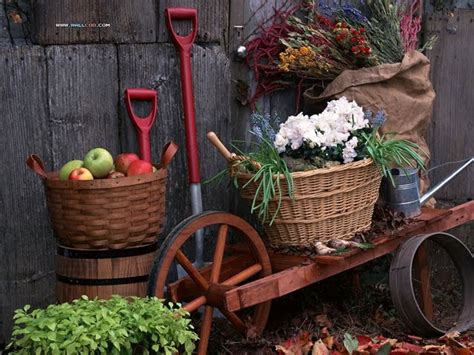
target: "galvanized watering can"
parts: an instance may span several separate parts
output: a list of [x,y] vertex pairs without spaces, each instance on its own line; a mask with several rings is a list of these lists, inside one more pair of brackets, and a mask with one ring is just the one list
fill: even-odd
[[386,203],[395,211],[403,213],[407,217],[414,217],[421,214],[421,206],[424,204],[439,190],[474,161],[473,157],[459,168],[436,185],[422,196],[420,195],[418,169],[402,169],[396,168],[392,169],[392,173],[395,184],[395,187],[388,179],[384,179],[382,187],[382,196]]

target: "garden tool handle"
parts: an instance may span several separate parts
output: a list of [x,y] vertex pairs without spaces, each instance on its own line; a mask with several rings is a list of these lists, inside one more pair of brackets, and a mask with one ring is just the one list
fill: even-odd
[[[197,10],[193,8],[165,8],[166,24],[171,38],[173,42],[178,50],[180,59],[181,82],[185,127],[187,162],[188,167],[189,181],[193,184],[200,183],[199,162],[197,138],[197,132],[195,119],[195,115],[191,65],[191,48],[197,34],[197,28],[198,24],[197,17]],[[181,36],[177,35],[173,28],[172,20],[192,20],[192,32],[186,36]]]
[[[137,130],[137,139],[138,141],[141,159],[151,163],[151,152],[149,134],[151,128],[156,118],[157,108],[157,93],[155,90],[140,88],[129,88],[125,90],[125,102],[130,119]],[[146,117],[142,118],[137,115],[133,112],[132,100],[141,101],[151,101],[152,105],[151,111]]]
[[[197,19],[197,10],[194,8],[189,8],[171,7],[165,9],[166,25],[173,43],[181,49],[187,48],[189,50],[195,40],[197,33],[198,20]],[[172,22],[174,20],[188,20],[192,21],[192,29],[190,33],[185,36],[181,36],[177,34],[174,30]]]
[[47,175],[44,168],[44,164],[40,157],[34,154],[30,154],[32,155],[29,155],[26,161],[27,166],[34,172],[42,178],[47,180]]
[[235,154],[230,152],[221,141],[218,137],[213,131],[208,131],[207,136],[208,140],[216,147],[219,152],[223,155],[226,160],[230,162],[235,155]]

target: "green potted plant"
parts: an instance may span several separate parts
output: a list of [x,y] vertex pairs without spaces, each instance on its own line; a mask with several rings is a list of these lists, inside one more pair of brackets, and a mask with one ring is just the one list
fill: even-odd
[[44,309],[31,310],[29,305],[16,311],[14,317],[14,326],[11,342],[6,349],[15,354],[173,354],[180,353],[191,354],[195,348],[194,343],[198,338],[188,318],[188,313],[178,306],[171,303],[166,304],[156,298],[140,298],[134,297],[127,299],[120,296],[114,296],[109,300],[90,300],[85,296],[70,303],[51,305]]
[[239,152],[239,156],[231,164],[231,172],[243,198],[251,202],[251,212],[255,212],[264,225],[268,241],[272,247],[309,246],[334,240],[349,240],[357,233],[370,228],[374,206],[378,198],[381,179],[385,177],[393,183],[391,168],[396,166],[402,169],[423,167],[423,160],[418,145],[409,141],[395,138],[392,134],[380,134],[379,129],[386,119],[382,110],[375,115],[365,110],[355,102],[343,97],[329,102],[325,110],[319,114],[309,116],[302,113],[290,117],[283,123],[276,125],[270,117],[261,117],[253,122],[252,132],[261,140],[250,153]]

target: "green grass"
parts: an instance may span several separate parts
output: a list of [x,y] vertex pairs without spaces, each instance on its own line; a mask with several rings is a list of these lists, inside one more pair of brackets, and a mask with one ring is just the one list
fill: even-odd
[[395,184],[391,170],[392,168],[397,167],[402,169],[407,168],[418,168],[425,169],[422,155],[429,156],[418,145],[410,141],[402,139],[397,139],[393,138],[394,134],[390,133],[379,135],[375,131],[371,133],[367,133],[363,132],[362,135],[368,156],[373,160],[380,170],[382,176],[388,178],[395,187]]

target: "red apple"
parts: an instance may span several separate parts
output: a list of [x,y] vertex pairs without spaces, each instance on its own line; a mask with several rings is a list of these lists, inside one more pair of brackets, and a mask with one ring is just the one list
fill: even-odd
[[136,154],[132,153],[122,153],[124,154],[120,154],[114,159],[115,170],[124,174],[127,174],[128,169],[131,163],[140,159]]
[[127,172],[127,176],[132,176],[151,173],[153,172],[153,165],[143,160],[137,160],[133,162],[132,162],[129,167]]
[[69,180],[92,180],[94,179],[92,174],[88,169],[84,168],[79,168],[71,171],[71,172],[69,175]]
[[114,171],[110,173],[109,174],[107,177],[109,179],[121,178],[127,176],[121,172],[117,171]]

